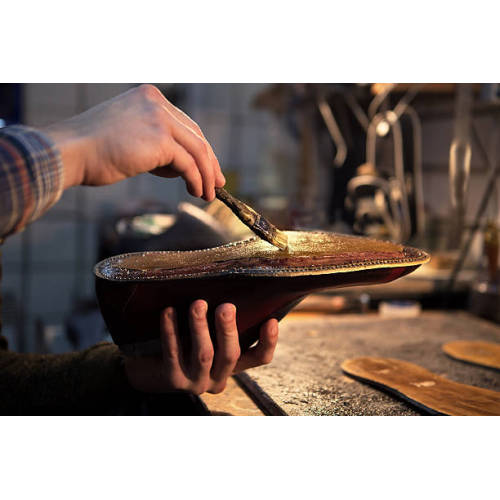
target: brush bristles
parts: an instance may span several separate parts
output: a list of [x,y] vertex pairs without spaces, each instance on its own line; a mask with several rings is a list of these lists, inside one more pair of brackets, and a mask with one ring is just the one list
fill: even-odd
[[272,244],[278,247],[282,250],[286,250],[288,246],[288,236],[283,232],[277,229],[274,230],[271,236],[272,242]]

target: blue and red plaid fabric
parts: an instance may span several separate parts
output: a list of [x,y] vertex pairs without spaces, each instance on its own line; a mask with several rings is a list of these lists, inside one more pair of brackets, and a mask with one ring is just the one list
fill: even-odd
[[[22,229],[30,222],[38,218],[52,206],[60,197],[63,191],[64,179],[63,167],[60,154],[52,141],[42,133],[29,127],[16,125],[0,129],[0,245],[5,237]],[[0,349],[6,348],[4,339],[0,336]],[[1,321],[1,292],[0,295],[0,333],[2,328]],[[0,256],[0,283],[2,273]]]
[[64,175],[61,157],[59,152],[52,141],[44,134],[30,127],[16,125],[0,129],[0,242],[7,236],[20,230],[39,217],[55,204],[62,194],[64,182]]

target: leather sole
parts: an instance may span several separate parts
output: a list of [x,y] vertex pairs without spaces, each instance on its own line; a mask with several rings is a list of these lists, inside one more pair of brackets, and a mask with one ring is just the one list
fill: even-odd
[[344,361],[341,366],[342,370],[352,377],[384,390],[428,413],[438,415],[472,416],[489,415],[500,415],[500,392],[485,389],[455,382],[431,372],[415,364],[388,358],[362,357]]

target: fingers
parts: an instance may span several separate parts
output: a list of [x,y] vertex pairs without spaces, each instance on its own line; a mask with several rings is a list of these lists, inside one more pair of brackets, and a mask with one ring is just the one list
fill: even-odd
[[170,390],[187,390],[197,394],[205,392],[219,393],[224,390],[228,378],[231,374],[271,362],[278,339],[278,322],[274,318],[268,321],[260,328],[260,337],[257,345],[241,356],[236,319],[236,307],[231,304],[222,304],[215,310],[216,330],[218,348],[214,359],[214,349],[210,335],[207,319],[208,304],[203,300],[197,300],[191,304],[189,311],[189,320],[191,339],[191,350],[188,360],[183,354],[180,340],[176,314],[173,308],[169,307],[164,310],[161,317],[161,330],[162,358],[155,357],[147,358],[132,358],[126,362],[125,371],[130,383],[137,389],[146,392],[162,392]]
[[[219,163],[214,153],[212,148],[204,136],[199,126],[184,113],[168,101],[155,87],[151,88],[148,85],[144,91],[147,92],[155,103],[160,105],[166,113],[170,122],[170,133],[175,141],[182,146],[191,157],[195,159],[195,164],[201,176],[203,184],[203,190],[201,194],[194,194],[194,196],[201,196],[208,201],[212,201],[215,197],[214,186],[221,187],[225,184],[225,179],[221,171]],[[162,175],[162,173],[154,172],[158,175]],[[198,193],[198,189],[194,192]]]
[[199,125],[181,110],[165,99],[165,105],[169,111],[173,114],[175,118],[181,122],[206,142],[213,169],[216,187],[222,187],[226,182],[218,160],[211,146],[205,137]]
[[204,190],[202,176],[195,160],[191,154],[186,151],[186,149],[174,141],[172,146],[173,150],[172,165],[168,167],[161,167],[152,171],[153,174],[162,177],[172,177],[172,170],[182,177],[186,183],[187,189],[190,194],[196,197],[202,197]]
[[163,361],[166,374],[170,384],[177,389],[185,388],[188,384],[188,380],[184,374],[181,364],[182,357],[181,346],[178,335],[178,330],[176,314],[174,308],[168,307],[162,313],[160,326]]
[[195,160],[203,181],[203,197],[208,201],[212,201],[215,197],[215,193],[214,189],[215,185],[214,171],[209,154],[207,143],[184,125],[173,127],[172,132],[173,137]]
[[189,312],[189,319],[192,344],[192,348],[190,368],[190,377],[193,382],[192,392],[200,394],[208,390],[210,386],[210,369],[211,371],[214,355],[214,348],[210,336],[206,313],[207,315],[208,304],[202,300],[197,300],[191,304]]
[[207,143],[209,146],[210,154],[212,161],[213,166],[214,164],[215,186],[217,187],[221,187],[225,186],[226,180],[223,174],[218,160],[216,156],[208,142]]
[[270,319],[261,326],[259,340],[256,346],[251,348],[244,354],[240,358],[234,370],[235,373],[254,367],[270,363],[272,361],[274,353],[278,340],[278,321],[275,319]]
[[168,307],[163,312],[161,318],[161,324],[160,326],[161,334],[162,352],[164,357],[174,369],[180,365],[179,361],[180,357],[180,344],[178,338],[178,334],[176,314],[174,308]]
[[227,303],[219,306],[215,312],[215,317],[217,341],[217,350],[211,372],[212,384],[210,391],[216,393],[221,392],[225,387],[227,379],[232,373],[240,356],[240,349],[238,333],[236,321],[236,307],[232,304]]

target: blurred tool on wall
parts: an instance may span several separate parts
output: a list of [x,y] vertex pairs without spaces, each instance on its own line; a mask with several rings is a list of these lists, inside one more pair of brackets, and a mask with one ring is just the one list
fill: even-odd
[[[393,109],[378,110],[386,100],[395,84],[390,84],[375,96],[368,107],[368,117],[369,123],[366,134],[366,163],[358,168],[357,175],[349,181],[346,203],[355,213],[354,227],[357,233],[387,238],[400,242],[406,242],[416,235],[421,238],[425,229],[425,218],[423,198],[421,125],[417,114],[409,104],[422,85],[415,85],[410,87]],[[386,164],[380,162],[377,147],[377,140],[388,139],[391,131],[392,159]]]
[[[392,110],[387,107],[388,97],[395,84],[386,85],[371,99],[370,86],[353,84],[329,84],[285,85],[272,86],[257,96],[254,105],[284,117],[289,132],[300,145],[295,177],[295,193],[291,193],[291,223],[293,227],[339,227],[346,233],[346,227],[352,226],[355,233],[387,238],[406,243],[412,236],[422,236],[425,229],[422,176],[422,144],[420,119],[410,104],[422,85],[412,85]],[[377,140],[392,140],[393,156],[391,162],[380,161]],[[386,109],[378,111],[384,104]]]
[[[484,263],[478,251],[480,246],[487,246],[491,270],[495,250],[493,233],[498,224],[498,208],[490,210],[487,230],[485,214],[489,202],[496,196],[496,158],[484,148],[485,132],[497,143],[500,132],[498,116],[499,109],[497,84],[282,84],[269,86],[255,98],[254,106],[272,112],[298,145],[297,161],[290,168],[293,181],[289,196],[288,217],[289,227],[322,228],[376,237],[425,247],[433,253],[434,260],[412,279],[428,279],[438,293],[445,296],[449,306],[458,307],[472,286],[473,276],[482,274]],[[424,185],[422,111],[427,124],[446,119],[451,125],[452,136],[442,145],[448,148],[447,169],[448,186],[441,186],[440,205],[448,203],[448,215],[437,214],[424,203]],[[481,181],[483,193],[474,219],[467,208],[473,151],[489,174]],[[491,117],[496,124],[490,131],[484,128],[478,133],[477,117]],[[494,283],[493,271],[489,271],[488,283]],[[446,136],[442,133],[435,144],[444,141]],[[474,285],[472,294],[477,293],[478,287]]]
[[450,196],[453,213],[452,211],[451,222],[450,247],[454,248],[460,245],[465,223],[466,203],[471,164],[471,145],[470,136],[472,105],[473,101],[472,86],[469,84],[457,84],[455,111],[454,136],[450,148],[450,158],[449,162],[450,174]]

